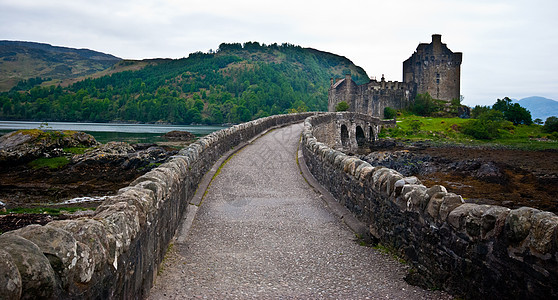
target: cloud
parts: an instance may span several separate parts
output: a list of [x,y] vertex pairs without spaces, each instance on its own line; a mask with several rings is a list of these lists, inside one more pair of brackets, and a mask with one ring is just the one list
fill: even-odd
[[419,42],[430,42],[431,33],[440,33],[451,50],[464,53],[462,69],[462,90],[467,104],[492,104],[497,97],[539,95],[558,100],[558,92],[554,86],[558,79],[558,62],[553,59],[558,43],[558,19],[554,16],[558,8],[558,2],[547,0],[465,1],[451,0],[339,1],[299,1],[289,0],[270,2],[266,1],[148,0],[78,0],[68,1],[0,0],[0,39],[27,40],[79,48],[89,48],[125,58],[183,57],[192,52],[214,49],[222,42],[258,41],[262,43],[287,42],[343,55],[362,67],[372,76],[386,75],[388,80],[401,80],[402,62],[412,54]]

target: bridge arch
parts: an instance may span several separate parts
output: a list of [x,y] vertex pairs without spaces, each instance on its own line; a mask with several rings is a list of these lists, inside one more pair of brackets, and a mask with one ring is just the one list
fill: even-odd
[[340,129],[340,133],[341,145],[344,147],[349,147],[349,132],[347,126],[344,124],[342,124]]
[[317,135],[322,135],[321,140],[333,148],[339,150],[352,152],[365,145],[368,143],[372,143],[377,140],[378,134],[382,126],[394,126],[394,121],[384,121],[368,115],[351,112],[344,112],[330,115],[331,121],[330,125],[324,127],[322,132]]
[[369,137],[367,138],[364,131],[360,125],[357,125],[355,131],[355,135],[358,148],[364,146],[369,139]]

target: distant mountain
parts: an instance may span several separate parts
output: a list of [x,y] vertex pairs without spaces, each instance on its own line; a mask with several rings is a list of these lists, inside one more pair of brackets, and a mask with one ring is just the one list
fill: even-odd
[[553,116],[558,116],[558,101],[542,97],[534,96],[532,97],[524,98],[518,101],[520,105],[530,111],[533,119],[539,118],[544,122],[548,117]]
[[44,79],[61,80],[80,77],[98,72],[111,67],[122,59],[108,54],[86,49],[75,49],[71,48],[54,46],[47,44],[31,42],[15,41],[10,41],[2,40],[0,43],[0,91],[6,91],[15,86],[20,81],[39,77]]
[[355,82],[362,84],[370,80],[365,71],[346,58],[338,55],[285,43],[265,45],[255,42],[223,44],[216,51],[191,53],[187,58],[134,61],[122,60],[108,69],[80,79],[72,84],[52,85],[49,81],[38,87],[35,79],[19,84],[17,90],[0,93],[0,120],[80,121],[106,122],[111,121],[168,122],[178,124],[211,124],[238,123],[266,116],[291,112],[327,110],[328,94],[330,79],[344,77],[345,72],[350,72]]

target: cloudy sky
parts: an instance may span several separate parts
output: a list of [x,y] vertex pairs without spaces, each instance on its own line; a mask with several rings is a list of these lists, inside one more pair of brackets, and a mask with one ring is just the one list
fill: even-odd
[[20,40],[48,43],[52,45],[91,49],[130,59],[137,59],[161,57],[172,58],[186,57],[191,52],[216,49],[220,43],[255,41],[268,44],[286,42],[330,52],[345,56],[366,70],[369,76],[379,77],[384,73],[387,80],[402,80],[402,62],[412,54],[420,42],[430,42],[432,33],[442,34],[442,40],[453,52],[463,52],[461,92],[467,105],[489,105],[506,96],[518,99],[536,95],[558,100],[558,61],[554,56],[558,51],[558,1],[552,0],[420,0],[363,1],[297,0],[268,1],[240,0],[93,0],[0,0],[0,40]]

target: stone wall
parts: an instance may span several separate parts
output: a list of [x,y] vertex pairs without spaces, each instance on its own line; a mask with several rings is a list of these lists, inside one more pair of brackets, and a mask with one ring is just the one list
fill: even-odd
[[403,82],[408,83],[416,83],[418,94],[429,93],[433,98],[448,101],[455,99],[460,99],[460,69],[462,61],[462,53],[458,52],[452,52],[447,46],[441,42],[441,35],[436,34],[432,35],[432,42],[429,44],[421,43],[411,57],[403,62]]
[[268,117],[234,126],[208,135],[184,149],[170,161],[145,174],[104,202],[96,211],[94,217],[71,220],[54,221],[44,226],[32,225],[0,235],[0,299],[143,299],[148,293],[169,243],[175,232],[202,177],[222,155],[238,144],[245,142],[270,128],[300,121],[313,114],[305,113]]
[[329,147],[315,138],[314,132],[318,132],[332,120],[331,114],[323,114],[306,119],[302,140],[302,150],[307,164],[314,177],[325,187],[360,220],[368,225],[371,237],[401,254],[416,272],[408,279],[433,287],[442,288],[452,293],[470,298],[482,297],[522,299],[556,299],[558,294],[558,216],[552,213],[526,207],[512,210],[500,206],[480,205],[465,203],[460,195],[449,193],[444,186],[425,187],[416,177],[404,177],[396,171],[382,167],[374,167],[355,157],[348,156]]
[[358,113],[350,112],[339,112],[322,117],[324,121],[321,126],[315,128],[313,133],[316,138],[331,148],[342,151],[351,152],[358,150],[358,147],[363,145],[363,143],[371,143],[378,139],[378,135],[382,127],[392,127],[396,125],[396,120],[382,120],[378,118]]
[[393,81],[387,81],[382,77],[381,81],[372,80],[366,84],[358,85],[352,80],[350,75],[346,75],[345,79],[342,79],[332,84],[328,92],[328,111],[335,112],[337,104],[343,101],[350,105],[348,111],[366,114],[376,117],[384,118],[384,108],[389,107],[395,109],[402,109],[406,108],[411,104],[416,95],[416,83],[405,83]]

